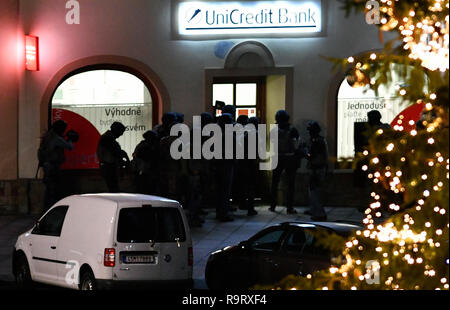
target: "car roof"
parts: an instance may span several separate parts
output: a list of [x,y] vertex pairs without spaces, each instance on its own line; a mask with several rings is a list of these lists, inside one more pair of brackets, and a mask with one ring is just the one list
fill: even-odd
[[177,201],[162,197],[149,195],[140,194],[118,193],[99,193],[95,194],[86,194],[70,196],[74,198],[79,197],[93,199],[107,200],[113,202],[120,203],[118,204],[124,203],[137,202],[135,201],[144,202],[148,202],[149,204],[157,202],[171,204],[178,204]]
[[287,225],[300,227],[304,228],[308,228],[319,227],[329,229],[339,233],[343,233],[350,232],[358,230],[363,229],[363,227],[359,225],[349,223],[337,222],[324,222],[304,221],[306,222],[300,221],[291,221],[293,222],[289,222],[281,223],[281,225]]

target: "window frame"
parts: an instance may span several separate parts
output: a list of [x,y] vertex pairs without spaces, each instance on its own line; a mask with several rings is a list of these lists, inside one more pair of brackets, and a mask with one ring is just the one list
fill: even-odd
[[[215,84],[233,84],[233,105],[237,112],[237,109],[256,108],[256,115],[259,119],[261,124],[266,122],[266,76],[257,76],[255,77],[214,77],[213,80],[211,90]],[[256,84],[256,105],[236,105],[236,94],[237,84]],[[210,105],[215,110],[214,102],[211,102]],[[210,97],[213,98],[213,95]]]
[[[247,241],[247,243],[249,247],[252,251],[265,252],[276,252],[280,250],[283,243],[288,232],[282,227],[272,227],[258,233]],[[282,232],[277,242],[277,246],[272,249],[269,249],[255,248],[253,243],[258,239],[271,233],[276,232],[276,231],[280,231]]]
[[[305,248],[307,244],[306,241],[306,237],[305,228],[299,227],[294,227],[288,231],[281,245],[280,250],[285,253],[293,254],[297,254],[299,255],[303,254]],[[300,231],[304,234],[305,238],[305,242],[302,247],[300,251],[292,250],[287,249],[286,247],[290,237],[295,233],[298,231]]]
[[[60,237],[61,235],[62,229],[63,229],[69,207],[68,205],[60,205],[51,209],[42,217],[38,220],[31,233],[32,235],[49,236],[56,237]],[[57,210],[62,208],[65,208],[65,211],[62,220],[58,229],[58,231],[50,232],[45,232],[43,233],[41,229],[42,222],[52,214]]]
[[[318,246],[317,244],[317,240],[316,236],[313,235],[315,234],[309,233],[314,236],[313,237],[311,244],[305,244],[302,251],[302,254],[305,255],[316,257],[324,258],[328,259],[331,258],[331,250],[322,246]],[[317,227],[313,229],[311,228],[305,229],[305,236],[306,238],[307,230],[311,230],[316,231],[321,230],[329,234],[333,234],[333,233],[337,234],[337,232],[331,229],[325,228],[319,228]]]
[[[124,240],[121,235],[119,236],[120,231],[121,217],[122,212],[131,210],[135,209],[140,210],[147,210],[154,211],[153,216],[155,217],[155,221],[156,225],[153,229],[154,231],[155,240],[151,240],[156,243],[169,243],[186,242],[188,237],[186,231],[186,226],[183,220],[180,210],[176,208],[158,207],[155,206],[151,207],[125,207],[120,209],[118,213],[117,227],[117,231],[115,237],[117,243],[126,244],[140,244],[149,243],[150,240],[142,241]],[[176,212],[177,221],[180,226],[181,231],[182,235],[172,240],[162,240],[158,239],[161,231],[160,224],[158,221],[160,215],[157,209],[162,210],[171,210],[167,212]]]
[[158,124],[162,112],[163,105],[160,93],[159,94],[160,89],[153,84],[154,80],[149,78],[146,74],[130,66],[126,65],[109,63],[101,62],[102,63],[91,64],[78,67],[75,69],[70,71],[66,74],[58,79],[54,86],[49,93],[49,98],[44,102],[48,103],[47,110],[47,117],[46,121],[48,129],[52,124],[53,119],[52,114],[52,107],[53,109],[52,101],[54,96],[60,85],[73,76],[90,71],[103,70],[119,71],[133,75],[142,81],[147,88],[152,99],[152,124],[154,125]]

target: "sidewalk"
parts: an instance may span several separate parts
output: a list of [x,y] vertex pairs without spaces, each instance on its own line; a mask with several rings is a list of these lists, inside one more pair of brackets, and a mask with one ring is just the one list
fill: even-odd
[[[245,211],[239,210],[235,212],[235,220],[232,222],[222,223],[215,220],[215,213],[213,209],[208,209],[209,214],[205,218],[205,224],[200,228],[191,228],[194,251],[194,265],[193,276],[196,289],[206,289],[206,285],[204,279],[204,272],[207,260],[210,253],[226,246],[236,244],[247,239],[264,228],[274,224],[290,221],[309,221],[310,217],[303,214],[307,207],[296,207],[298,214],[294,215],[287,215],[285,207],[277,207],[276,212],[273,213],[268,210],[268,206],[262,206],[256,208],[259,214],[253,217],[248,217]],[[11,258],[12,250],[18,235],[31,228],[36,218],[29,216],[0,216],[0,288],[5,285],[9,285],[14,280],[11,270]],[[361,224],[364,215],[355,208],[343,207],[326,207],[328,221],[346,221]]]

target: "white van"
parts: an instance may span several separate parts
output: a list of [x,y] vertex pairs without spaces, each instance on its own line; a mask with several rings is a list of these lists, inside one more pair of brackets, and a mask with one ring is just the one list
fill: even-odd
[[15,246],[13,258],[13,270],[18,286],[27,287],[33,281],[75,289],[88,290],[117,287],[118,283],[128,287],[135,284],[155,284],[156,288],[172,287],[192,288],[193,253],[191,236],[184,211],[178,202],[160,197],[135,194],[88,194],[71,196],[60,201],[45,213],[32,229],[19,236]]

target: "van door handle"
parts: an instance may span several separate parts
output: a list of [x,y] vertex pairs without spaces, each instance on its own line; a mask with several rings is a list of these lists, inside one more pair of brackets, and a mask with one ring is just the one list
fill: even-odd
[[56,249],[56,246],[51,246],[50,248],[54,250]]

